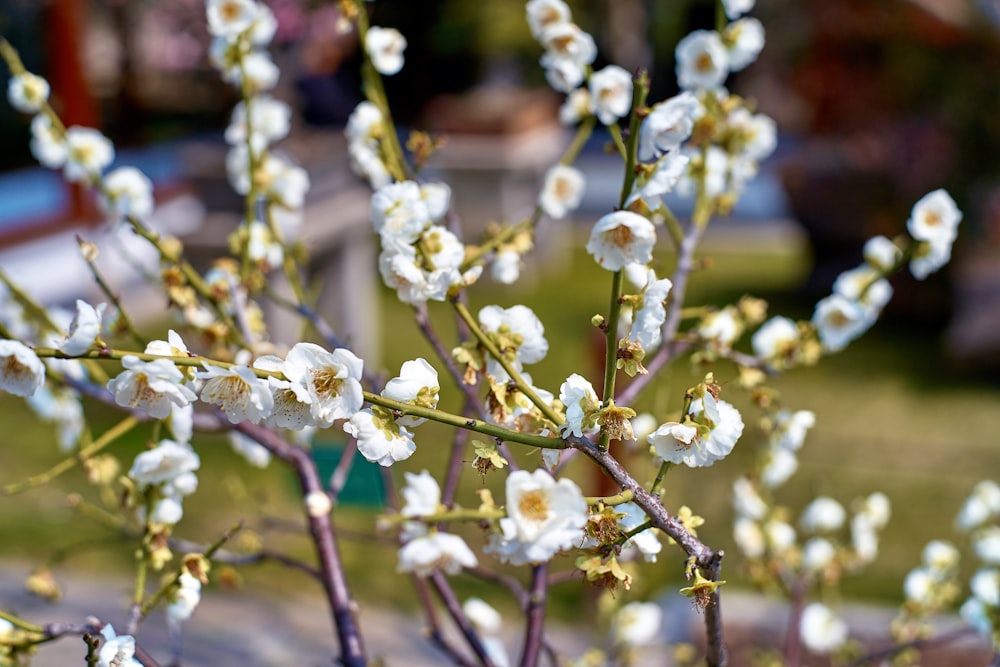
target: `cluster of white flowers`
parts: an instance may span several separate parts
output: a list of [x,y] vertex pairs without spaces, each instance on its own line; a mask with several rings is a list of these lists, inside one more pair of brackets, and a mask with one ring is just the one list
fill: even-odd
[[807,431],[815,424],[815,415],[810,411],[803,410],[794,412],[780,410],[774,417],[767,443],[764,449],[760,471],[760,482],[765,488],[774,489],[784,484],[798,469],[797,452],[802,448]]
[[208,0],[206,7],[209,30],[213,36],[212,61],[224,78],[244,93],[244,99],[234,107],[225,135],[230,148],[226,163],[230,184],[240,194],[246,196],[252,191],[262,205],[254,208],[256,219],[246,221],[246,251],[250,259],[268,270],[279,266],[283,259],[285,242],[296,236],[301,225],[303,205],[310,183],[307,172],[286,158],[269,151],[270,146],[286,137],[290,129],[292,113],[289,105],[265,93],[276,85],[279,73],[266,49],[277,29],[276,17],[266,4],[252,0]]
[[643,355],[651,352],[659,346],[662,340],[662,327],[666,318],[666,310],[664,304],[668,297],[672,286],[672,281],[667,278],[657,279],[654,269],[647,269],[644,284],[639,294],[629,298],[631,308],[628,319],[623,316],[623,321],[628,321],[627,340],[641,348]]
[[922,280],[945,265],[950,259],[952,246],[957,235],[958,226],[963,216],[954,201],[944,189],[938,189],[922,197],[914,206],[907,224],[907,229],[916,243],[910,263],[910,270],[915,278]]
[[168,440],[162,440],[153,448],[137,455],[128,474],[140,490],[150,487],[156,488],[148,518],[150,523],[158,525],[175,525],[183,516],[182,499],[197,490],[198,482],[195,472],[200,466],[200,458],[188,444],[183,444]]
[[695,396],[681,422],[668,422],[661,425],[646,439],[655,449],[656,455],[664,461],[695,467],[709,466],[729,455],[743,431],[744,423],[738,410],[729,403],[717,398],[718,387],[710,377],[692,392]]
[[153,209],[153,186],[149,179],[134,167],[119,167],[104,174],[115,158],[114,146],[105,136],[95,129],[76,126],[65,128],[48,106],[49,84],[43,78],[24,70],[11,78],[8,85],[8,99],[13,107],[25,113],[34,114],[30,127],[31,133],[30,149],[35,157],[43,166],[53,169],[61,169],[67,181],[99,186],[101,205],[109,218],[116,221],[128,216],[143,219],[149,216]]
[[177,624],[189,619],[194,612],[200,602],[202,584],[201,580],[184,570],[178,578],[178,587],[171,592],[170,601],[166,608],[166,613],[168,620],[171,624]]
[[[407,427],[414,428],[426,420],[411,416],[396,417],[392,411],[376,407],[355,412],[344,426],[345,431],[357,439],[358,451],[368,460],[386,467],[410,457],[416,450],[412,432]],[[417,358],[402,365],[400,375],[390,380],[381,393],[382,397],[403,403],[425,408],[437,407],[439,389],[437,372],[425,359]]]
[[[461,537],[441,531],[416,520],[405,522],[402,533],[403,545],[400,550],[397,571],[402,572],[412,572],[418,576],[427,576],[437,570],[453,575],[459,573],[463,567],[475,567],[478,563],[476,556]],[[426,470],[420,474],[406,473],[407,484],[401,492],[406,502],[401,511],[402,516],[414,519],[431,515],[439,509],[441,493],[437,482]]]
[[570,9],[563,0],[529,0],[526,5],[526,15],[532,34],[546,50],[540,61],[545,71],[546,79],[555,90],[567,94],[568,98],[561,113],[562,120],[568,124],[576,123],[586,115],[594,115],[605,125],[613,124],[630,111],[632,99],[632,77],[621,67],[610,65],[596,72],[591,67],[597,55],[597,48],[592,36],[573,22]]
[[365,50],[373,66],[382,75],[392,75],[398,73],[404,65],[404,59],[403,52],[408,44],[405,38],[397,29],[371,26],[365,36]]
[[678,44],[675,50],[678,84],[685,90],[716,90],[721,88],[730,73],[741,70],[754,62],[764,46],[764,30],[760,21],[754,18],[742,18],[730,23],[723,31],[696,30],[684,37]]
[[[840,351],[872,326],[891,297],[894,289],[884,276],[894,271],[903,258],[903,250],[887,237],[877,236],[868,240],[864,248],[865,264],[840,275],[835,282],[833,294],[818,302],[812,320],[823,349],[827,352]],[[915,278],[922,279],[947,263],[962,215],[948,193],[940,189],[923,196],[914,206],[907,227],[913,239],[911,251],[910,269]]]
[[1000,650],[1000,574],[1000,498],[1000,486],[994,480],[984,480],[978,483],[964,503],[955,521],[956,527],[970,533],[974,552],[982,565],[974,574],[970,581],[971,595],[965,600],[960,609],[961,616],[980,633],[990,638],[996,650]]
[[392,182],[392,178],[381,155],[381,143],[383,135],[386,130],[382,112],[376,105],[368,101],[361,101],[349,116],[345,129],[345,134],[348,140],[348,154],[352,170],[366,180],[376,190]]
[[922,613],[927,613],[941,609],[951,603],[956,591],[955,580],[957,575],[960,555],[958,550],[950,543],[938,539],[928,543],[923,550],[922,564],[909,572],[904,580],[903,591],[909,604]]
[[415,305],[431,300],[443,301],[451,289],[471,284],[479,277],[482,268],[478,266],[462,273],[460,269],[465,258],[465,248],[460,239],[440,223],[449,209],[451,196],[450,188],[443,183],[419,184],[413,181],[403,181],[382,186],[373,194],[371,202],[371,216],[374,228],[380,237],[382,250],[379,259],[379,270],[386,285],[396,290],[398,298],[403,302]]
[[661,205],[661,196],[671,191],[685,174],[691,158],[681,149],[682,145],[691,135],[696,120],[704,114],[704,109],[694,95],[689,92],[685,92],[653,106],[640,126],[637,157],[641,164],[627,204],[641,200],[653,211]]

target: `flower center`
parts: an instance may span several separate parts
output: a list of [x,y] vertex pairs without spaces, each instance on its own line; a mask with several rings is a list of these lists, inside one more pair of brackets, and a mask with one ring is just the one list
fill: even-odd
[[336,370],[330,367],[327,367],[312,371],[312,378],[316,393],[321,397],[339,396],[343,382],[342,378],[338,378]]
[[924,217],[925,224],[930,227],[934,227],[942,224],[942,217],[939,212],[935,211],[929,211]]
[[711,57],[707,52],[703,52],[694,60],[694,67],[696,71],[703,73],[711,72],[714,68],[714,63]]
[[623,248],[630,244],[634,238],[632,231],[627,225],[619,225],[619,226],[607,232],[606,237],[611,245]]
[[0,375],[13,378],[17,380],[22,380],[31,375],[28,366],[20,362],[13,354],[12,356],[5,357]]
[[522,516],[530,520],[539,522],[543,521],[548,517],[549,511],[548,496],[541,490],[533,490],[524,494],[520,499],[518,503],[518,508]]
[[241,8],[240,3],[233,1],[225,2],[220,6],[220,16],[226,21],[236,21],[241,16]]

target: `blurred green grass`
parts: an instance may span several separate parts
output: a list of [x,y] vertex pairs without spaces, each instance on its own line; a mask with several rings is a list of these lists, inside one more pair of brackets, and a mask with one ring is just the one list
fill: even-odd
[[[998,387],[953,379],[936,337],[878,325],[860,341],[814,368],[794,370],[772,381],[787,408],[814,410],[818,419],[801,454],[800,472],[779,494],[779,502],[798,508],[819,492],[844,502],[880,489],[893,499],[894,516],[883,538],[880,560],[860,576],[847,578],[844,589],[850,596],[888,600],[898,599],[903,576],[918,562],[923,543],[932,538],[958,539],[950,526],[955,512],[975,482],[1000,470]],[[537,384],[555,392],[568,374],[577,370],[598,379],[600,347],[590,317],[605,311],[610,274],[598,268],[576,242],[549,249],[542,272],[528,272],[516,286],[503,287],[485,280],[472,293],[472,312],[487,304],[531,306],[544,322],[551,350],[545,360],[529,369]],[[200,436],[195,442],[202,459],[200,490],[186,501],[180,536],[208,543],[238,519],[262,530],[267,545],[310,560],[310,545],[285,527],[301,525],[293,476],[278,464],[259,472],[232,455],[223,436]],[[50,486],[0,500],[0,562],[42,562],[54,549],[67,548],[73,556],[64,567],[74,571],[115,571],[128,568],[134,546],[84,518],[64,503],[67,492],[78,491],[93,499],[79,468]],[[692,275],[688,305],[731,303],[747,292],[788,308],[771,310],[808,318],[809,312],[786,295],[802,284],[809,269],[809,256],[802,248],[708,242],[703,254],[713,259],[711,266]],[[758,413],[735,386],[735,367],[723,362],[712,368],[726,388],[725,398],[740,407],[748,427],[733,456],[708,469],[673,469],[666,482],[667,509],[686,504],[710,521],[698,531],[706,542],[728,551],[727,580],[739,586],[738,561],[731,537],[730,485],[750,463],[759,438],[754,425]],[[371,533],[378,506],[342,506],[336,513],[345,560],[360,601],[406,607],[416,606],[414,593],[395,576],[395,547]],[[0,418],[7,427],[0,443],[0,485],[49,468],[60,459],[49,426],[36,423],[17,398],[1,396]],[[412,311],[382,291],[383,368],[393,375],[403,361],[422,355],[433,361],[433,353],[412,323]],[[652,410],[661,421],[680,407],[684,389],[698,381],[705,370],[682,358],[645,393],[636,410]],[[454,435],[449,429],[428,423],[417,431],[418,451],[410,461],[385,471],[401,484],[404,470],[441,472]],[[677,548],[666,547],[657,565],[643,566],[635,582],[635,592],[654,592],[679,582],[684,558]],[[302,576],[271,565],[244,569],[247,582],[267,595],[310,588]],[[128,466],[151,434],[145,424],[109,448]],[[551,603],[557,612],[572,613],[589,593],[580,583],[564,584]],[[448,305],[431,303],[430,314],[447,347],[457,342]],[[480,479],[470,471],[459,490],[458,502],[474,507]],[[120,416],[101,407],[87,411],[96,432],[113,424]],[[589,494],[598,476],[580,459],[570,469]],[[463,576],[455,580],[460,596],[488,593],[482,584]],[[458,410],[457,390],[442,376],[442,408]],[[632,457],[640,480],[653,477],[653,466]],[[475,548],[484,541],[475,525],[461,530]],[[657,260],[661,275],[672,270],[672,256],[665,252]],[[518,461],[533,466],[538,452],[517,452]],[[502,475],[486,481],[500,500]],[[570,558],[560,557],[557,567],[569,567]]]

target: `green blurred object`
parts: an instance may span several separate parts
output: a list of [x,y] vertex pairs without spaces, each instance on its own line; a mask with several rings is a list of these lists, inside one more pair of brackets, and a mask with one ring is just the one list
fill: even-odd
[[[385,505],[386,494],[380,466],[366,460],[363,456],[357,455],[352,462],[345,484],[338,496],[338,505],[382,509]],[[344,454],[346,447],[346,442],[342,440],[315,440],[312,452],[320,479],[325,485],[334,473]]]

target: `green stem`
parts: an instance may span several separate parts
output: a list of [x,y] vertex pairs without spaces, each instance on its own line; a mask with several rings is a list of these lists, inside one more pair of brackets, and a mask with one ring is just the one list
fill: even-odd
[[657,495],[660,491],[665,476],[673,465],[673,463],[668,461],[664,461],[660,468],[654,481],[650,489],[650,493],[653,495]]
[[547,403],[542,400],[516,369],[504,356],[496,346],[480,328],[477,321],[472,316],[465,304],[457,301],[452,302],[459,315],[479,342],[487,351],[504,369],[520,391],[532,402],[553,425],[558,426],[564,422]]
[[590,115],[583,120],[578,127],[573,139],[560,159],[558,164],[569,166],[573,164],[578,157],[582,149],[592,134],[597,120],[596,116]]
[[[619,204],[619,208],[623,208],[632,190],[636,176],[637,150],[642,118],[640,112],[643,108],[649,91],[649,77],[645,71],[640,71],[635,77],[633,83],[633,94],[629,127],[628,143],[624,147],[625,170]],[[614,125],[619,143],[621,138],[618,128]]]
[[[166,581],[140,608],[140,618],[144,618],[170,591],[174,586],[178,585],[181,575],[185,572],[183,563],[171,578]],[[202,554],[206,559],[211,560],[215,553],[238,532],[244,527],[242,521],[233,526],[227,531]]]
[[585,497],[586,504],[593,506],[600,504],[607,506],[615,506],[634,501],[634,493],[630,490],[626,490],[618,494],[611,496],[604,497],[598,496],[589,496]]
[[568,447],[561,438],[520,433],[480,420],[460,416],[434,409],[421,407],[412,404],[395,401],[365,390],[364,395],[365,400],[373,404],[390,409],[401,414],[421,417],[456,427],[474,431],[508,442],[513,442],[546,449],[564,449]]
[[381,75],[374,67],[364,46],[369,26],[367,11],[364,0],[356,0],[358,39],[365,57],[362,68],[363,86],[367,98],[381,110],[383,121],[383,135],[380,142],[386,161],[386,167],[395,180],[402,181],[407,179],[408,170],[402,147],[399,142]]
[[616,148],[623,160],[627,160],[627,149],[620,129],[617,124],[610,124],[607,128],[614,144]]
[[118,316],[121,320],[125,330],[137,346],[144,347],[146,343],[144,339],[138,332],[121,303],[120,299],[111,289],[99,271],[90,254],[83,249],[85,242],[80,236],[77,236],[77,241],[81,248],[81,253],[90,270],[93,278],[99,287],[112,304],[117,310]]
[[38,625],[33,624],[19,617],[0,609],[0,619],[7,621],[16,627],[29,633],[44,634],[45,631],[43,627]]
[[104,448],[126,433],[139,423],[138,419],[133,416],[129,416],[107,431],[91,444],[73,455],[61,461],[47,471],[15,483],[4,486],[0,491],[0,495],[9,496],[47,483],[98,453]]

